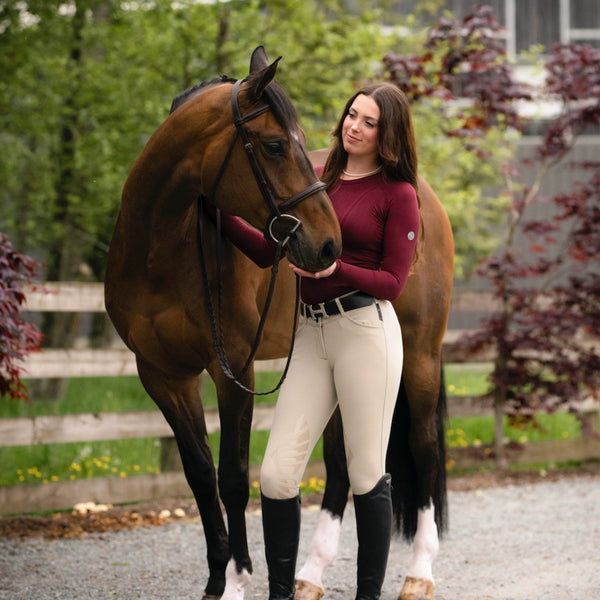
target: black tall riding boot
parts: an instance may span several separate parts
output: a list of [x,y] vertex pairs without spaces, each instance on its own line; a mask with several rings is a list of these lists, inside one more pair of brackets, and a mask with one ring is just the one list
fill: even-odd
[[295,573],[300,531],[300,496],[291,499],[277,500],[271,499],[261,495],[262,507],[262,518],[266,560],[268,568],[269,588],[269,600],[293,600],[295,593]]
[[365,494],[353,495],[356,518],[358,542],[357,577],[357,587],[356,600],[379,600],[386,570],[391,538],[392,518],[391,487],[391,475],[385,474],[371,491]]

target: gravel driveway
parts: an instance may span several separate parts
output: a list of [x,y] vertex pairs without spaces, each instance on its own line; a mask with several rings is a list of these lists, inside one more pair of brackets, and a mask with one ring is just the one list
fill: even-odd
[[[450,532],[443,541],[434,569],[436,580],[435,600],[594,600],[600,597],[600,478],[580,477],[520,486],[492,488],[449,494]],[[13,600],[80,599],[200,599],[206,578],[204,542],[200,520],[196,519],[156,527],[89,535],[78,539],[45,540],[38,538],[12,539],[0,538],[0,598]],[[339,557],[326,575],[327,600],[352,600],[355,571],[356,539],[353,509],[350,505],[343,523]],[[255,568],[253,582],[247,598],[266,598],[266,572],[263,554],[260,513],[248,512],[248,535]],[[410,556],[410,547],[399,541],[393,541],[382,600],[396,600]],[[317,510],[303,509],[302,539],[299,561],[305,556],[317,515]]]

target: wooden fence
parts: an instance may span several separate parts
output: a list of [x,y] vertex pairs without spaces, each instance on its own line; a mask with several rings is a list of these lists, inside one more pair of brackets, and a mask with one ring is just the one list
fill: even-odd
[[[0,487],[0,514],[69,508],[79,501],[122,503],[154,498],[191,495],[181,469],[154,474],[6,486]],[[166,455],[172,453],[173,434],[159,411],[68,415],[0,419],[0,447],[154,437],[162,439]],[[71,350],[49,349],[29,356],[25,365],[28,378],[136,375],[134,356],[124,346],[97,350]],[[28,302],[26,309],[32,312],[51,311],[104,312],[102,284],[45,284],[45,291],[32,291],[27,294]],[[526,464],[555,461],[600,459],[600,439],[594,434],[575,439],[525,444],[509,444],[506,448],[510,464]],[[487,446],[449,449],[449,460],[455,470],[494,465],[493,449]],[[489,415],[493,413],[491,399],[465,396],[449,396],[449,413],[450,417]],[[452,310],[470,310],[490,305],[490,299],[482,294],[460,293],[453,298]],[[272,406],[256,405],[254,412],[252,430],[269,430],[272,418]],[[587,431],[597,432],[599,404],[591,401],[580,407],[581,418],[588,421]],[[216,410],[206,410],[208,433],[219,432],[219,422]],[[269,371],[281,370],[283,361],[258,361],[256,370]],[[324,477],[324,465],[319,461],[309,464],[307,476]],[[461,333],[449,330],[444,341],[446,347]],[[251,471],[251,480],[258,479],[257,472]]]

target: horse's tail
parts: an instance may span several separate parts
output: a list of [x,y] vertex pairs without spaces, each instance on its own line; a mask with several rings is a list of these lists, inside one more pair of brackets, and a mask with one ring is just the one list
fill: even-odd
[[[446,456],[444,427],[447,411],[444,377],[442,368],[438,398],[435,416],[435,426],[437,437],[437,450],[435,460],[422,464],[417,464],[410,445],[409,436],[411,428],[411,417],[406,390],[402,380],[395,408],[387,454],[386,467],[392,478],[392,496],[393,510],[396,529],[408,541],[413,540],[417,527],[418,511],[429,506],[432,499],[435,507],[435,519],[440,536],[447,526]],[[427,489],[427,482],[433,478],[433,499]]]

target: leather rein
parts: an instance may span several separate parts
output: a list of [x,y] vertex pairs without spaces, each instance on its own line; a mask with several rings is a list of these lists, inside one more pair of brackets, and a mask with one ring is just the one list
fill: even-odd
[[[216,207],[217,247],[216,251],[217,285],[217,309],[215,313],[205,255],[202,244],[203,236],[203,196],[199,197],[198,214],[199,245],[201,260],[203,281],[215,353],[223,373],[240,388],[253,395],[267,395],[279,390],[287,374],[294,345],[299,313],[300,291],[299,285],[300,279],[296,274],[296,297],[291,346],[281,378],[275,387],[269,391],[259,392],[248,388],[240,381],[252,364],[262,338],[262,334],[273,295],[279,262],[283,255],[284,247],[300,226],[301,222],[298,218],[286,212],[308,197],[325,189],[325,184],[318,180],[294,196],[278,204],[253,148],[244,125],[270,109],[269,105],[262,106],[244,116],[241,115],[238,99],[239,89],[245,79],[236,81],[232,88],[231,103],[235,128],[235,132],[207,199],[214,205],[214,194],[227,166],[238,137],[241,139],[255,179],[263,198],[271,211],[270,216],[265,232],[277,243],[267,296],[251,351],[241,371],[235,375],[232,370],[225,349],[222,321],[223,312],[222,307],[223,287],[221,245],[221,228],[220,209]],[[290,227],[285,236],[279,239],[274,235],[273,226],[279,220],[289,220]]]

